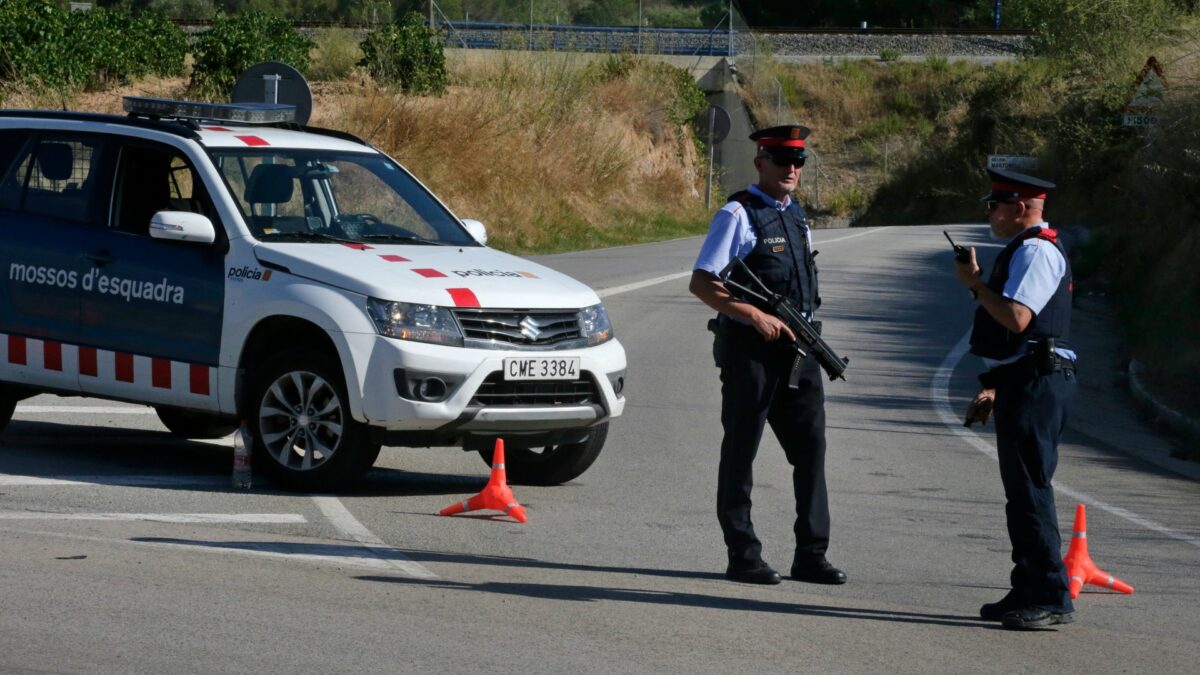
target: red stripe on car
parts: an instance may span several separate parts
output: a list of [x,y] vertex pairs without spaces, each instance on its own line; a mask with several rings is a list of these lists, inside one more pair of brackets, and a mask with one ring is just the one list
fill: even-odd
[[98,376],[97,355],[96,349],[91,347],[79,347],[79,374],[94,377]]
[[437,270],[425,268],[421,268],[419,269],[413,269],[412,271],[426,278],[435,278],[446,277],[446,275]]
[[347,242],[342,244],[342,245],[352,249],[359,250],[369,250],[373,248],[372,246],[366,244],[358,243],[353,243]]
[[134,382],[133,354],[119,353],[114,353],[115,367],[115,374],[116,380],[130,383]]
[[43,344],[43,363],[46,370],[63,371],[62,360],[62,347],[61,343],[46,341]]
[[209,380],[209,367],[195,364],[190,364],[189,369],[189,384],[190,392],[194,394],[206,396],[210,395]]
[[404,257],[398,255],[392,254],[381,254],[380,257],[384,260],[391,262],[411,262],[410,260]]
[[268,142],[260,137],[254,136],[234,136],[239,140],[240,140],[249,146],[269,146]]
[[20,365],[27,365],[26,337],[9,335],[8,338],[8,359],[9,363]]
[[160,358],[152,358],[152,386],[158,388],[171,389],[171,363],[169,360]]
[[206,126],[201,128],[208,131],[213,131],[228,132],[232,130],[227,128],[216,126]]
[[450,288],[446,289],[457,307],[481,307],[480,303],[475,294],[470,289],[464,288]]

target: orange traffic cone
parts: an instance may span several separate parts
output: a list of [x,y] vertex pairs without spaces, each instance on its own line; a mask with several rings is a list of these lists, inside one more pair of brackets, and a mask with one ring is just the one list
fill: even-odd
[[497,439],[495,444],[492,471],[488,482],[481,492],[470,498],[442,509],[439,515],[446,516],[481,509],[491,509],[503,511],[521,523],[527,522],[526,511],[517,501],[506,481],[506,476],[503,439]]
[[1068,551],[1063,560],[1069,580],[1069,591],[1072,599],[1077,598],[1083,585],[1086,584],[1104,587],[1126,594],[1132,594],[1134,589],[1096,566],[1089,556],[1087,542],[1085,506],[1081,502],[1077,505],[1073,536]]

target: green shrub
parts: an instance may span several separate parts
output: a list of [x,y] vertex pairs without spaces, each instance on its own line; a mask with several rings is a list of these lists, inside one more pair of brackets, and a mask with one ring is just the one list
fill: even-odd
[[852,187],[843,190],[839,190],[829,197],[827,204],[828,210],[836,216],[843,217],[851,214],[864,208],[868,202],[868,196],[865,191],[857,187]]
[[439,94],[444,93],[448,79],[442,43],[435,31],[427,27],[419,14],[411,13],[401,22],[389,24],[370,33],[360,45],[364,55],[363,64],[378,81],[400,86],[404,92],[420,94],[426,93]]
[[1145,56],[1139,52],[1149,42],[1159,39],[1175,25],[1178,13],[1176,0],[1106,0],[1102,2],[1051,0],[1011,0],[1005,4],[1004,11],[1013,25],[1027,25],[1036,32],[1031,44],[1036,53],[1060,59],[1080,72],[1087,71],[1096,76],[1108,75],[1131,60]]
[[879,57],[880,61],[887,62],[898,62],[902,54],[900,50],[892,48],[886,48],[881,50]]
[[193,51],[195,59],[190,87],[193,95],[214,100],[226,100],[238,76],[250,66],[263,61],[278,61],[286,63],[303,72],[309,68],[309,52],[315,43],[294,29],[288,20],[258,11],[247,11],[233,15],[217,14],[211,29],[201,34]]
[[332,81],[344,79],[348,77],[363,55],[353,31],[343,28],[331,28],[320,31],[315,38],[316,45],[308,74],[314,80]]
[[179,28],[156,13],[131,14],[128,10],[99,8],[84,12],[68,12],[44,0],[0,0],[0,81],[19,81],[26,85],[58,87],[98,87],[110,83],[126,83],[145,74],[176,75],[181,73],[187,48],[185,36]]
[[0,81],[21,82],[54,86],[70,85],[84,79],[85,67],[76,50],[65,48],[73,43],[68,38],[68,16],[66,11],[46,0],[0,0]]
[[111,83],[126,84],[135,78],[150,74],[169,76],[182,74],[187,48],[186,37],[182,30],[160,14],[148,12],[135,16],[122,8],[108,9],[96,8],[90,11],[70,13],[68,23],[69,45],[74,49],[86,75],[85,86],[95,89]]

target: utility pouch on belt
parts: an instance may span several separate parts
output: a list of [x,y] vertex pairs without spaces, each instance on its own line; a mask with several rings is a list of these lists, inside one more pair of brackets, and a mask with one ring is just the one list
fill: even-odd
[[992,389],[1005,382],[1014,380],[1025,381],[1063,370],[1075,371],[1073,362],[1058,355],[1055,351],[1055,338],[1043,337],[1034,342],[1027,356],[1013,363],[998,366],[980,375],[979,379],[983,388]]
[[719,317],[711,318],[707,323],[707,329],[714,334],[713,351],[714,364],[718,368],[722,368],[727,347],[719,326],[720,324]]

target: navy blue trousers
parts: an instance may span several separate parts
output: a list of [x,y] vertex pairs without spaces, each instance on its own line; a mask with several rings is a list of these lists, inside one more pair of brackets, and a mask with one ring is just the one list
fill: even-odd
[[769,423],[792,466],[792,481],[796,504],[795,536],[796,540],[795,560],[803,562],[824,556],[828,547],[830,520],[824,468],[826,452],[823,371],[811,355],[803,361],[798,390],[789,388],[788,383],[795,351],[782,343],[766,343],[751,327],[731,326],[722,330],[726,348],[722,361],[722,423],[724,428],[717,485],[717,512],[731,564],[760,560],[762,545],[755,533],[751,518],[752,467],[765,425]]
[[1012,547],[1013,569],[1010,576],[1013,590],[1024,603],[1058,611],[1071,611],[1072,607],[1061,549],[1061,543],[1053,490],[1051,482],[1058,462],[1058,441],[1067,420],[1068,404],[1077,387],[1075,372],[1065,370],[1027,380],[1014,379],[997,386],[994,407],[1000,473],[1006,496],[1006,520]]

